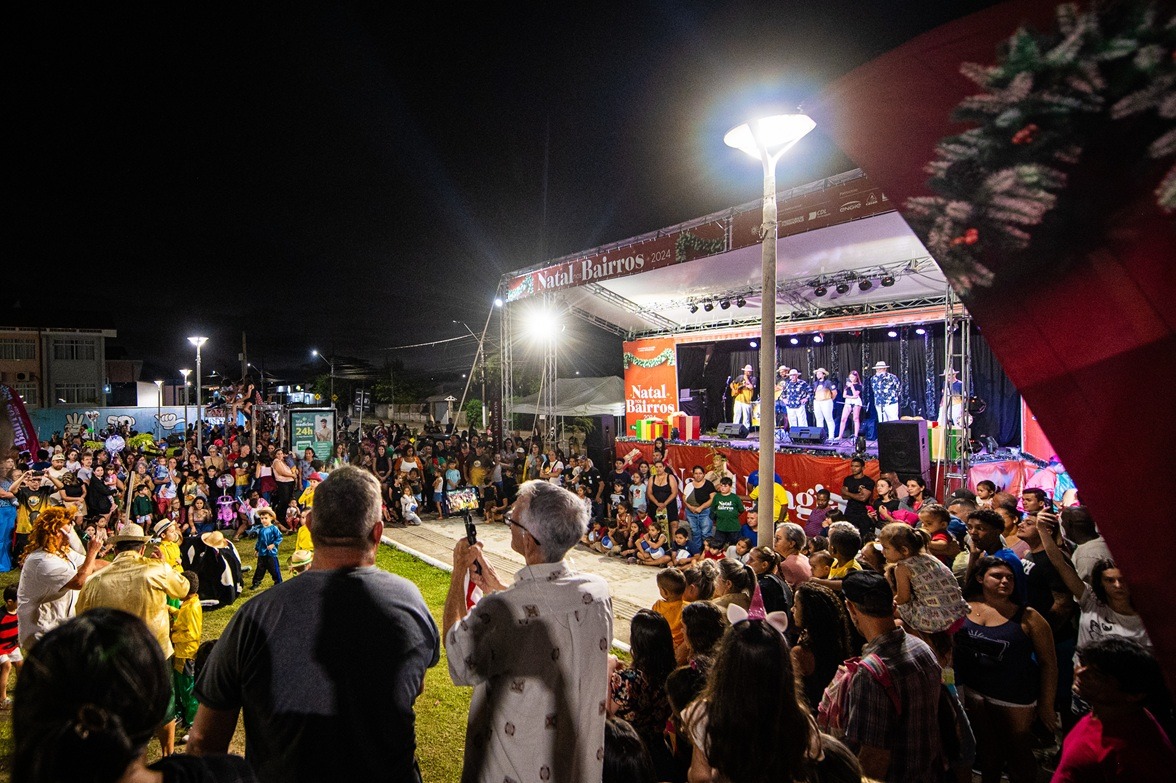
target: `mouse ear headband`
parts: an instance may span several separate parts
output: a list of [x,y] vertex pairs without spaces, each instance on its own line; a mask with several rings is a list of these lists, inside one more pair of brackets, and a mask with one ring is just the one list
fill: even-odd
[[730,604],[727,609],[727,615],[729,622],[733,625],[748,619],[761,619],[774,628],[782,635],[786,634],[789,626],[789,617],[787,612],[777,611],[756,617],[750,616],[748,612],[736,604]]

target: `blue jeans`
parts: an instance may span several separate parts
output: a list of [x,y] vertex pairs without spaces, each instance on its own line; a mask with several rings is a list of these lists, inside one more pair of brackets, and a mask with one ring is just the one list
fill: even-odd
[[706,538],[713,536],[714,532],[714,522],[708,508],[698,514],[687,510],[686,517],[691,529],[691,540],[693,551],[699,552],[703,551],[703,543]]

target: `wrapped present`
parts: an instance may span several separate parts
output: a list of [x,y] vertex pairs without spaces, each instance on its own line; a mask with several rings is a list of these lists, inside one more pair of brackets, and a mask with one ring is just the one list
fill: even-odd
[[698,439],[700,435],[700,417],[687,415],[679,412],[670,417],[670,427],[678,430],[678,438],[681,440],[691,440]]
[[641,440],[653,440],[659,437],[665,438],[669,438],[669,424],[657,418],[646,418],[637,421],[635,425],[636,437]]

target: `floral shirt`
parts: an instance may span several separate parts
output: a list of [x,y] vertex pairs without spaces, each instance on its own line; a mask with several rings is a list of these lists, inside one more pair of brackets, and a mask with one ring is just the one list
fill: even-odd
[[899,402],[900,381],[897,375],[888,372],[883,374],[876,375],[870,379],[875,403],[877,405],[886,405],[895,404]]
[[629,722],[649,747],[651,741],[660,741],[667,722],[672,712],[664,688],[654,688],[650,686],[644,674],[632,668],[619,668],[611,675],[609,684],[610,698],[617,705],[616,717]]
[[802,407],[812,395],[812,386],[806,381],[799,379],[789,381],[785,384],[784,391],[784,398],[787,407],[794,408]]

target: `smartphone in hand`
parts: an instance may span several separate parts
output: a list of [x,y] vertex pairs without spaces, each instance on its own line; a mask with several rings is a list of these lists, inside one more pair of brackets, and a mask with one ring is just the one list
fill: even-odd
[[[472,519],[471,513],[467,508],[463,513],[467,541],[471,547],[477,543],[476,527]],[[482,569],[481,564],[475,560],[473,566],[475,573],[482,574]]]

